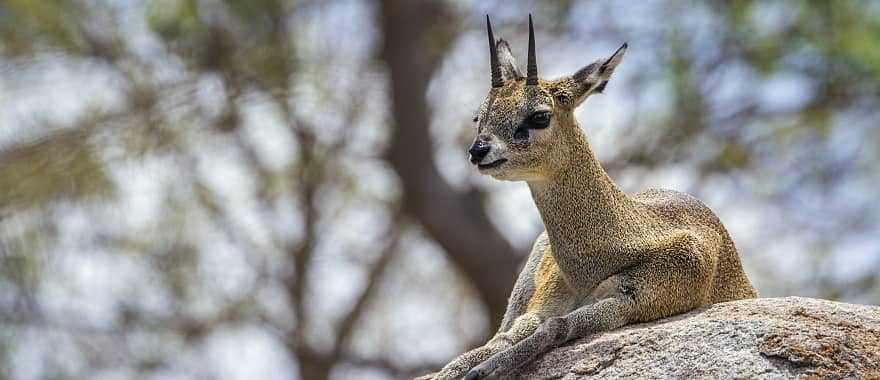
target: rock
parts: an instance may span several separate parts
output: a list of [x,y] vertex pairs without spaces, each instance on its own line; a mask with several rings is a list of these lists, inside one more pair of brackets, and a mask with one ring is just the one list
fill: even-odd
[[798,297],[745,300],[718,304],[681,315],[649,323],[638,324],[574,341],[548,352],[519,371],[520,378],[528,379],[633,378],[757,378],[764,379],[787,378],[855,378],[880,379],[880,307],[850,304]]

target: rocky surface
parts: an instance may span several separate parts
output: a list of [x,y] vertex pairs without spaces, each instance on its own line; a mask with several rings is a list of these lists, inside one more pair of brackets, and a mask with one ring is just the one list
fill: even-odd
[[724,303],[655,322],[633,325],[617,330],[574,341],[549,352],[520,370],[519,377],[528,379],[633,378],[745,378],[754,379],[799,378],[855,378],[880,379],[880,307],[850,304],[799,297],[767,298]]

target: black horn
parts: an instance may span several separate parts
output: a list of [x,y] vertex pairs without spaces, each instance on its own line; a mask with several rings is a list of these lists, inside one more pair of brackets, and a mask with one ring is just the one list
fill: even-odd
[[538,85],[538,73],[536,60],[534,32],[531,14],[529,16],[529,34],[528,51],[527,72],[526,85]]
[[492,88],[498,88],[503,86],[503,81],[498,56],[496,42],[494,38],[490,21],[488,15],[486,15],[487,22],[488,38],[490,53],[490,65],[492,81]]

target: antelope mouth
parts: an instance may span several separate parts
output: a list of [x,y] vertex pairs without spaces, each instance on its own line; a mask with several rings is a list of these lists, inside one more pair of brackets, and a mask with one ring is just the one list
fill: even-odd
[[500,159],[487,164],[479,164],[477,165],[480,170],[484,170],[494,168],[499,166],[508,161],[507,159]]

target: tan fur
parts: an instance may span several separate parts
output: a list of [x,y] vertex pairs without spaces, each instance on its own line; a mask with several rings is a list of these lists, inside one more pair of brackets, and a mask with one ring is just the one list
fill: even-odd
[[[695,198],[679,192],[653,189],[631,196],[621,191],[602,168],[574,115],[574,109],[591,94],[604,88],[625,51],[626,44],[608,59],[594,62],[571,76],[551,81],[541,80],[537,86],[527,86],[522,78],[508,78],[502,87],[492,89],[480,108],[476,123],[478,139],[489,142],[491,150],[475,163],[489,166],[481,168],[481,172],[503,180],[526,181],[546,228],[536,241],[525,268],[514,288],[503,323],[495,337],[485,345],[462,355],[434,377],[440,379],[458,378],[467,372],[467,378],[502,376],[550,348],[567,340],[620,327],[629,323],[649,321],[681,313],[709,304],[758,296],[742,268],[737,250],[727,231],[711,210]],[[529,122],[534,113],[552,112],[549,126],[537,129],[529,128],[526,139],[516,131],[535,124]],[[506,72],[514,72],[511,53],[504,52]]]
[[535,292],[529,300],[527,305],[526,312],[531,313],[541,314],[545,313],[551,309],[553,303],[575,294],[565,280],[557,265],[552,254],[545,254],[542,258],[537,271],[535,279]]

